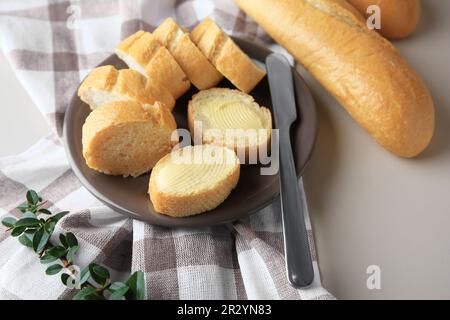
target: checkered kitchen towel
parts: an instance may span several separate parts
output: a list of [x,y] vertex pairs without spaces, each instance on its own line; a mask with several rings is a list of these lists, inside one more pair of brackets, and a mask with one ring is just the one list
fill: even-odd
[[[80,239],[80,250],[76,263],[82,267],[93,260],[108,266],[114,279],[121,279],[132,271],[141,270],[145,272],[146,294],[148,299],[329,299],[333,298],[320,284],[316,255],[313,250],[315,281],[311,288],[304,290],[294,290],[286,280],[280,217],[269,207],[252,216],[229,225],[197,229],[171,229],[154,226],[124,218],[103,205],[84,189],[69,167],[60,139],[64,112],[79,82],[89,71],[110,54],[119,41],[139,29],[150,31],[167,17],[172,15],[180,24],[191,27],[206,16],[210,16],[229,32],[263,43],[271,40],[233,4],[232,0],[151,0],[147,1],[129,0],[54,1],[48,0],[1,0],[0,5],[0,45],[16,72],[18,78],[29,93],[34,102],[55,129],[55,133],[39,142],[23,154],[0,159],[0,216],[18,215],[14,208],[22,202],[27,188],[35,189],[56,210],[69,210],[73,212],[60,222],[56,232],[71,231]],[[31,251],[18,243],[16,238],[9,237],[2,228],[0,232],[0,299],[58,299],[71,298],[73,292],[64,287],[57,276],[46,276],[42,265]],[[314,249],[311,227],[308,219],[307,223],[311,244]]]

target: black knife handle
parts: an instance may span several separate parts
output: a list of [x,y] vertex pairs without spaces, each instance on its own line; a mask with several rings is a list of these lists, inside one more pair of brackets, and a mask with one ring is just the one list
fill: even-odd
[[296,172],[292,151],[290,138],[289,127],[285,127],[280,130],[280,193],[282,220],[284,231],[284,245],[287,273],[289,282],[296,288],[301,288],[309,286],[313,282],[314,275],[307,232],[305,223],[303,205],[303,196],[300,192]]

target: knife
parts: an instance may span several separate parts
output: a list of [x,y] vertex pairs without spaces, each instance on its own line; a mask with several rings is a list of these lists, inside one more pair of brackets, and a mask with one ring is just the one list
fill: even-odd
[[273,53],[266,58],[266,65],[271,95],[272,99],[275,128],[279,129],[280,185],[280,195],[282,219],[284,234],[284,246],[287,275],[289,281],[294,288],[303,288],[308,286],[313,282],[314,274],[304,216],[303,203],[304,200],[300,192],[297,177],[291,145],[290,130],[292,124],[297,118],[296,106],[293,81],[292,69],[289,63],[285,57],[279,54]]

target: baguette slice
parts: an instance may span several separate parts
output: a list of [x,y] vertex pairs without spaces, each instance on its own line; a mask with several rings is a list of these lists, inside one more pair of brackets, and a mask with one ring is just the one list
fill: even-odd
[[176,128],[176,124],[172,114],[167,108],[158,102],[153,105],[145,105],[132,101],[114,101],[100,106],[90,113],[85,122],[82,129],[82,135],[83,155],[89,168],[111,175],[131,176],[136,177],[151,170],[158,160],[171,151],[172,146],[171,137],[172,133]]
[[194,137],[201,135],[201,142],[207,144],[222,145],[234,150],[238,155],[241,161],[252,158],[255,162],[258,157],[258,150],[262,148],[266,150],[270,150],[270,144],[272,124],[271,114],[270,110],[264,107],[260,107],[254,100],[252,96],[239,91],[225,88],[214,88],[209,90],[201,91],[194,95],[188,106],[188,120],[191,133]]
[[196,46],[192,41],[188,33],[182,28],[171,18],[167,18],[153,33],[154,37],[164,46],[168,49],[194,86],[201,90],[208,89],[216,86],[221,81],[223,77]]
[[139,73],[131,69],[127,69],[117,70],[114,66],[108,65],[95,68],[89,74],[83,81],[78,90],[78,94],[82,100],[90,106],[92,110],[103,104],[114,101],[124,101],[128,100],[135,101],[145,104],[153,104],[157,101],[162,103],[172,111],[176,101],[169,91],[157,83],[147,79]]
[[401,157],[414,157],[421,153],[429,144],[433,136],[435,125],[435,111],[432,97],[424,82],[390,42],[373,30],[368,29],[363,18],[356,9],[344,0],[235,0],[241,9],[252,18],[276,41],[290,52],[337,100],[356,121],[384,148]]
[[238,183],[240,171],[239,161],[234,151],[224,147],[205,145],[190,146],[176,150],[162,158],[156,165],[152,171],[149,182],[149,195],[154,207],[157,212],[174,217],[181,217],[199,214],[213,209],[220,205],[229,195]]
[[235,86],[240,90],[247,93],[251,91],[261,80],[267,73],[254,64],[251,60],[234,42],[221,28],[210,19],[207,18],[195,27],[191,33],[191,37],[194,42],[203,53],[224,76]]
[[139,31],[126,39],[117,46],[115,51],[118,57],[126,63],[130,68],[135,70],[153,81],[157,82],[169,90],[176,100],[190,88],[190,83],[186,75],[168,50],[157,41],[150,32]]

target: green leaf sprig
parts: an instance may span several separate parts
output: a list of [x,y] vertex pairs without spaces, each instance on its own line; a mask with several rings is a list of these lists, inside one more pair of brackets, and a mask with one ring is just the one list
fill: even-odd
[[[60,274],[61,282],[69,288],[80,290],[74,295],[74,300],[103,300],[107,299],[114,300],[140,300],[145,299],[144,282],[144,273],[138,270],[131,275],[126,282],[113,282],[107,268],[92,262],[86,267],[82,269],[75,265],[74,261],[79,248],[78,240],[74,234],[70,232],[59,234],[59,243],[51,243],[50,239],[59,220],[70,212],[64,211],[54,214],[44,207],[46,203],[33,189],[26,192],[26,202],[16,207],[22,214],[21,218],[6,217],[1,221],[13,237],[17,237],[20,243],[36,252],[42,264],[49,264],[45,272],[48,276]],[[75,270],[81,270],[78,275]]]

